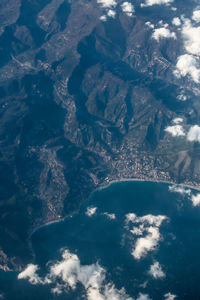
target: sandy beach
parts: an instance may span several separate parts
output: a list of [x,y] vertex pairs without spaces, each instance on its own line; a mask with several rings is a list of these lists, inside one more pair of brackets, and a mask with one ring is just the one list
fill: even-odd
[[183,187],[195,190],[200,192],[200,187],[182,183],[176,183],[171,181],[159,180],[144,178],[120,178],[122,179],[118,179],[112,180],[106,183],[101,185],[101,186],[97,188],[97,190],[106,188],[115,183],[124,182],[132,182],[130,181],[137,182],[148,182],[163,183],[171,185],[174,185]]

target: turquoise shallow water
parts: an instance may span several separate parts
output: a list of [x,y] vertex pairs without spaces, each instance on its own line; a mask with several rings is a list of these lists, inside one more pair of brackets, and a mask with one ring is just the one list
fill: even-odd
[[[82,266],[93,265],[97,262],[105,271],[105,277],[104,284],[112,283],[118,291],[123,288],[132,299],[136,299],[141,295],[149,295],[142,299],[200,299],[200,289],[199,285],[200,265],[199,257],[200,249],[200,208],[192,206],[191,195],[171,192],[167,184],[142,182],[124,182],[114,184],[105,189],[95,192],[81,208],[80,212],[60,222],[43,227],[34,233],[32,237],[32,243],[35,254],[34,264],[39,266],[38,276],[45,278],[49,272],[50,266],[61,260],[64,249],[68,249],[71,253],[76,254]],[[74,290],[67,288],[58,295],[51,292],[58,282],[63,285],[61,278],[56,278],[52,284],[31,284],[25,279],[17,280],[17,274],[0,272],[0,288],[6,299],[35,299],[36,295],[38,299],[87,299],[85,288],[81,282],[77,282]],[[140,257],[136,257],[137,251],[136,247],[142,238],[149,242],[153,241],[154,245]],[[157,263],[161,271],[154,274],[150,271],[151,267]],[[160,224],[151,221],[157,216],[166,216]],[[126,222],[129,213],[135,214],[134,221]],[[156,237],[149,233],[153,227]],[[178,298],[168,298],[170,293]],[[121,297],[112,299],[129,299]],[[149,220],[149,215],[153,216]]]

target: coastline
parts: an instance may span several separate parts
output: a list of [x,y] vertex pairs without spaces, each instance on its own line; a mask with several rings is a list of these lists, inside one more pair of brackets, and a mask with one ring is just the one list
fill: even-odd
[[[89,196],[86,200],[90,198],[92,194],[98,191],[100,191],[107,188],[112,185],[115,184],[122,182],[144,182],[161,183],[169,185],[174,185],[182,187],[193,190],[197,192],[200,192],[200,186],[194,186],[190,184],[178,183],[176,183],[172,181],[162,180],[158,180],[146,178],[119,178],[121,179],[117,179],[109,180],[105,181],[96,186]],[[28,240],[30,244],[30,248],[33,254],[33,258],[35,255],[32,246],[31,238],[34,233],[39,230],[46,226],[48,226],[52,225],[56,223],[64,222],[66,218],[72,217],[75,214],[79,212],[79,208],[71,214],[66,214],[65,216],[61,217],[59,216],[55,219],[45,222],[41,225],[35,227],[31,232],[28,238]]]
[[48,221],[45,223],[44,221],[44,224],[37,226],[32,230],[29,236],[29,240],[30,240],[32,235],[38,230],[46,226],[49,226],[56,223],[59,223],[65,220],[65,218],[69,217],[71,215],[67,215],[61,218],[58,218],[54,220]]
[[119,179],[114,179],[109,181],[104,184],[103,184],[94,191],[96,191],[107,188],[108,187],[113,184],[123,182],[145,182],[160,183],[164,183],[169,185],[173,185],[180,186],[200,192],[200,187],[188,184],[181,183],[177,183],[172,181],[163,180],[159,180],[144,178],[123,178]]
[[[122,178],[118,179],[114,179],[106,182],[105,181],[93,190],[88,198],[89,199],[92,194],[97,191],[99,191],[107,188],[113,184],[116,184],[122,182],[147,182],[158,183],[162,183],[170,185],[182,186],[182,187],[194,190],[198,192],[200,192],[200,185],[199,187],[188,184],[180,183],[176,183],[172,181],[163,180],[159,180],[144,178]],[[79,212],[77,210],[72,213],[74,214],[67,215],[61,218],[61,217],[54,220],[49,221],[37,227],[31,232],[30,237],[38,230],[44,227],[45,226],[47,226],[64,221],[65,219]]]

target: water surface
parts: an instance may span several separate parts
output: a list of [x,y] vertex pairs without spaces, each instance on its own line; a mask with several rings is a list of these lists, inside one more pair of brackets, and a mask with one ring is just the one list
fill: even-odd
[[[138,299],[143,295],[144,299],[200,299],[199,279],[200,271],[199,255],[200,251],[200,208],[192,205],[191,196],[196,191],[178,193],[169,191],[169,185],[160,183],[140,182],[122,182],[111,185],[107,188],[95,192],[81,208],[80,212],[60,222],[45,226],[34,233],[32,237],[32,243],[35,254],[34,264],[39,266],[38,275],[44,279],[50,272],[50,266],[62,261],[62,254],[66,249],[77,256],[82,266],[99,264],[105,271],[105,279],[103,285],[112,284],[118,292],[123,288],[125,293],[133,299]],[[56,287],[58,282],[62,285],[64,284],[60,277],[56,278],[51,284],[30,284],[27,279],[16,280],[17,274],[11,273],[5,275],[3,271],[0,275],[1,289],[8,299],[34,299],[36,295],[38,299],[87,299],[86,290],[80,281],[77,281],[74,290],[70,288],[65,289],[59,294],[52,293],[52,289]],[[152,239],[151,228],[160,235],[154,241],[155,245],[139,257],[136,257],[136,247],[139,239]],[[150,271],[152,266],[159,265],[160,274],[157,269],[157,276]],[[130,213],[135,214],[134,221],[127,222]],[[164,219],[159,224],[155,221],[159,216]],[[128,296],[121,296],[113,299],[128,299]],[[166,298],[171,296],[176,294],[177,298]]]

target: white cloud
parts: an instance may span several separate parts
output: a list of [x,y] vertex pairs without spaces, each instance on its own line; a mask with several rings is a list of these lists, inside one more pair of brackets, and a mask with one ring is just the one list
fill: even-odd
[[174,0],[146,0],[144,4],[141,4],[141,7],[147,6],[158,5],[163,5],[161,4],[167,5],[171,4]]
[[62,253],[62,260],[52,263],[52,262],[48,273],[44,279],[40,278],[37,274],[38,266],[34,265],[28,265],[26,269],[18,275],[18,279],[28,279],[31,284],[38,284],[38,283],[55,285],[54,286],[51,291],[55,294],[60,294],[65,291],[66,293],[76,288],[79,283],[84,287],[86,295],[86,300],[132,300],[134,299],[127,295],[124,288],[120,289],[115,288],[114,283],[106,283],[106,270],[97,263],[89,265],[81,265],[80,261],[77,255],[69,252],[70,251],[66,250]]
[[169,29],[165,27],[163,27],[155,29],[152,35],[152,39],[153,38],[158,41],[161,39],[166,38],[171,38],[176,39],[176,34],[174,32],[170,32],[170,30]]
[[169,191],[178,193],[184,196],[184,195],[188,196],[188,199],[192,201],[193,206],[200,206],[200,193],[196,194],[197,195],[192,195],[192,193],[191,189],[186,188],[186,187],[176,185],[173,185],[169,186]]
[[55,263],[51,266],[48,276],[52,282],[56,282],[59,277],[62,281],[65,289],[66,290],[70,288],[74,290],[79,282],[84,286],[87,296],[88,300],[100,299],[104,299],[102,293],[101,295],[100,289],[105,279],[105,271],[98,263],[89,265],[82,266],[79,259],[77,255],[71,253],[67,250],[65,250],[62,255],[62,260]]
[[55,287],[51,289],[51,291],[54,295],[55,294],[59,295],[63,293],[63,288],[64,288],[62,284],[57,283]]
[[[148,294],[139,293],[139,294],[136,300],[151,300]],[[114,299],[113,298],[113,300],[114,300]]]
[[[150,214],[142,217],[138,217],[136,214],[132,213],[126,215],[126,222],[125,220],[127,230],[134,235],[138,235],[143,236],[137,239],[132,249],[132,254],[134,258],[138,260],[147,255],[148,252],[151,251],[156,250],[157,247],[159,242],[162,238],[159,231],[159,228],[164,220],[167,220],[167,217],[165,216],[160,215],[156,216]],[[130,229],[130,223],[134,224],[133,228],[131,227]],[[135,225],[138,224],[138,227]]]
[[183,118],[182,118],[176,117],[178,118],[175,118],[171,121],[175,124],[179,124],[183,122]]
[[177,298],[177,296],[173,294],[172,295],[169,291],[169,293],[166,293],[164,296],[165,300],[175,300],[173,299]]
[[[124,288],[120,289],[122,290],[118,290],[113,286],[115,285],[107,284],[105,287],[103,294],[103,298],[100,299],[105,300],[133,300],[133,298],[129,297],[126,293]],[[97,298],[93,297],[95,298],[91,298],[90,300],[97,300]]]
[[191,127],[187,135],[187,140],[191,142],[195,141],[200,142],[200,126],[196,125],[195,125]]
[[199,23],[200,21],[200,10],[195,10],[193,13],[192,18],[195,22]]
[[81,268],[79,259],[78,259],[77,255],[73,254],[72,254],[67,250],[63,252],[62,257],[62,261],[58,262],[51,266],[50,270],[49,279],[50,277],[52,282],[53,281],[57,278],[61,278],[65,284],[73,289],[76,287],[77,282],[81,277],[82,279],[83,280],[88,281],[95,271],[98,276],[101,276],[102,270],[99,265],[97,265],[85,266],[85,270]]
[[148,234],[144,237],[138,238],[132,251],[132,254],[134,258],[138,260],[146,256],[149,251],[155,251],[161,238],[158,228],[150,226],[150,227],[146,229],[147,233]]
[[143,235],[144,231],[144,224],[140,224],[142,225],[139,225],[139,227],[134,227],[129,231],[134,235],[140,236]]
[[184,44],[186,51],[190,54],[199,56],[200,54],[200,27],[193,27],[189,19],[184,19],[184,25],[182,29],[182,33],[184,41]]
[[173,11],[177,11],[177,8],[175,7],[171,7],[172,12]]
[[106,212],[102,214],[104,215],[111,220],[112,220],[116,219],[116,215],[113,213],[109,213]]
[[165,277],[165,274],[162,269],[159,263],[160,262],[154,262],[154,264],[150,266],[149,274],[155,279],[160,279]]
[[115,18],[116,14],[116,11],[113,9],[115,9],[117,5],[117,1],[115,0],[97,0],[97,3],[101,5],[106,11],[105,14],[100,17],[100,20],[104,22],[107,20],[107,17]]
[[169,187],[169,191],[181,194],[182,195],[186,195],[190,196],[191,194],[191,190],[183,186],[177,185],[170,185]]
[[173,17],[172,24],[176,26],[180,26],[181,25],[181,21],[179,17],[175,17],[174,19]]
[[147,279],[146,281],[145,281],[141,284],[138,286],[144,289],[147,287],[148,283]]
[[106,15],[102,15],[100,18],[101,21],[105,22],[107,20],[107,16]]
[[199,193],[195,195],[192,195],[191,200],[193,204],[193,206],[199,206],[200,204],[200,193]]
[[169,186],[169,191],[178,193],[184,196],[184,195],[188,196],[188,197],[192,202],[194,207],[195,206],[200,206],[200,193],[196,194],[197,195],[192,195],[192,193],[191,189],[189,189],[183,186],[174,185],[170,185],[172,186]]
[[167,219],[167,217],[162,215],[155,216],[155,215],[150,214],[140,217],[133,213],[128,213],[130,214],[126,214],[126,223],[132,222],[133,223],[140,223],[148,225],[154,225],[158,227],[161,226],[162,222]]
[[95,215],[96,211],[97,211],[97,207],[88,207],[86,211],[86,215],[90,217],[94,215]]
[[154,27],[154,23],[153,25],[152,23],[148,21],[148,22],[145,23],[145,25],[152,29],[154,29],[155,25]]
[[[182,91],[177,97],[178,100],[181,101],[186,101],[187,100],[187,96],[183,94],[185,93]],[[180,75],[181,74],[178,74],[178,78]]]
[[123,12],[129,16],[129,17],[133,16],[133,15],[135,11],[134,6],[129,2],[125,2],[123,3],[122,3],[121,7]]
[[168,23],[164,23],[163,20],[160,20],[158,23],[158,25],[163,27],[166,28],[169,26]]
[[184,77],[188,75],[192,78],[194,82],[199,83],[200,81],[200,74],[199,63],[196,57],[192,55],[188,54],[185,54],[180,56],[179,55],[176,66],[176,70],[174,72],[175,76],[178,77]]
[[110,9],[109,11],[108,9],[107,15],[108,17],[115,18],[116,14],[116,12],[114,10]]
[[185,136],[185,133],[183,129],[182,125],[172,125],[174,126],[169,126],[166,128],[165,129],[166,132],[170,133],[173,137],[178,136]]
[[[183,16],[181,18],[183,22],[183,25],[181,31],[182,36],[186,53],[178,57],[176,67],[176,69],[173,74],[179,78],[182,77],[189,75],[194,82],[199,83],[200,81],[200,63],[199,59],[200,53],[200,26],[198,27],[192,25],[191,21]],[[196,17],[197,19],[198,14],[193,14],[195,19]]]
[[27,265],[26,269],[20,273],[18,275],[18,279],[26,279],[32,284],[42,284],[43,282],[39,276],[37,274],[38,266],[33,264],[28,264],[30,265]]
[[97,0],[98,5],[99,4],[104,8],[115,8],[117,4],[118,3],[114,0]]

